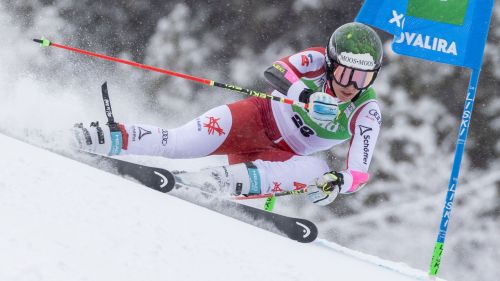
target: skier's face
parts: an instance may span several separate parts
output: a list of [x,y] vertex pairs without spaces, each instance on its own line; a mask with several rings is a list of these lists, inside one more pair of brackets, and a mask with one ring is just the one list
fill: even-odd
[[327,55],[326,59],[327,65],[327,71],[330,72],[327,78],[332,80],[330,86],[339,99],[345,102],[349,101],[356,96],[359,92],[368,88],[376,79],[379,69],[367,70],[369,69],[361,69],[344,65],[339,62],[332,60]]
[[335,94],[341,101],[346,102],[350,101],[353,98],[358,94],[360,90],[356,89],[352,84],[346,87],[339,85],[336,81],[332,81],[333,91]]

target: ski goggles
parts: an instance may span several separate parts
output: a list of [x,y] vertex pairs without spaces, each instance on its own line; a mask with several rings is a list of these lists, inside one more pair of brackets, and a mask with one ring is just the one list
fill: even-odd
[[379,69],[371,70],[362,70],[346,66],[334,61],[332,71],[330,75],[335,82],[344,87],[346,87],[352,84],[357,90],[362,90],[368,88],[374,82],[377,75]]

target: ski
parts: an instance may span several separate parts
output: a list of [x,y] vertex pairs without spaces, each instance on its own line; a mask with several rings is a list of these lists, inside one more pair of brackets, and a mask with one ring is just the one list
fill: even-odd
[[102,170],[124,177],[130,177],[147,187],[165,193],[170,192],[175,186],[175,176],[169,171],[164,169],[137,164],[114,158],[94,154],[86,152],[81,152],[92,157],[93,158],[90,164]]
[[202,193],[211,198],[201,201],[180,192],[170,192],[176,187],[182,190],[184,185],[176,184],[175,175],[168,170],[139,164],[105,156],[84,152],[84,154],[90,155],[92,159],[89,164],[105,171],[127,178],[132,178],[144,186],[171,195],[244,222],[264,229],[302,243],[309,243],[314,241],[318,235],[318,229],[314,223],[305,219],[291,217],[270,212],[208,194]]

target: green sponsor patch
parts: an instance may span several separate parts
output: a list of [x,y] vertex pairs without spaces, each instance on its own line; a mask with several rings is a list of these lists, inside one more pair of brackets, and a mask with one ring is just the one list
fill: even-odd
[[463,25],[468,5],[469,0],[408,0],[407,15],[420,18],[439,22],[444,23],[458,25]]

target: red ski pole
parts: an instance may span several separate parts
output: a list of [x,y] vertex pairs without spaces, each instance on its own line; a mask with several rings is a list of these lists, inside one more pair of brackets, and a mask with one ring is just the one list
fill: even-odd
[[76,48],[55,43],[43,38],[41,39],[33,39],[34,42],[39,43],[43,46],[49,47],[50,46],[74,52],[89,56],[95,57],[106,60],[124,64],[147,70],[181,78],[214,87],[217,87],[245,94],[249,96],[253,96],[287,104],[305,109],[308,109],[308,104],[292,100],[287,98],[283,98],[252,90],[233,85],[222,83],[207,79],[181,73],[147,65],[131,61],[96,53]]

